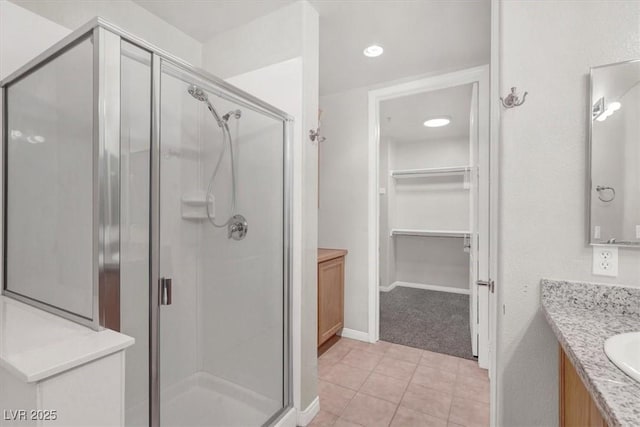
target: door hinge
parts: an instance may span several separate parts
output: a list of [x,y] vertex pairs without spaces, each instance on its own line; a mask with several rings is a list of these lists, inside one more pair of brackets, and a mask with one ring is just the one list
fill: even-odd
[[490,292],[493,293],[494,293],[495,289],[495,282],[491,279],[490,279],[486,281],[484,280],[479,280],[475,283],[479,286],[486,286],[488,287]]

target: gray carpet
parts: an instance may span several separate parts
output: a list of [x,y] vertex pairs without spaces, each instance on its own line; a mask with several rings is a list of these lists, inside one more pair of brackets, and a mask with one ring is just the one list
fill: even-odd
[[380,292],[380,340],[473,360],[471,341],[469,322],[469,296],[460,294],[402,287],[397,287],[389,292]]

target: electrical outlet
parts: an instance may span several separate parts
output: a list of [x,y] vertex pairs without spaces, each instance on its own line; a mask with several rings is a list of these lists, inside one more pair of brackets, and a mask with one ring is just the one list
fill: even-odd
[[618,247],[593,245],[593,258],[592,271],[594,275],[608,276],[615,277],[618,275]]
[[601,228],[599,225],[595,225],[597,226],[594,226],[594,239],[600,239],[601,237]]

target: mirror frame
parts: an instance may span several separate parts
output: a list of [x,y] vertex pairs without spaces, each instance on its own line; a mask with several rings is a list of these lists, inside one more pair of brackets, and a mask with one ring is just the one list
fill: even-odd
[[594,70],[620,65],[635,63],[640,63],[640,59],[629,60],[606,64],[590,67],[589,72],[589,86],[587,108],[588,144],[588,152],[586,157],[587,161],[587,180],[586,184],[587,200],[587,204],[586,208],[587,214],[586,229],[587,242],[589,246],[608,246],[640,249],[640,240],[637,242],[624,242],[626,241],[612,243],[602,242],[594,242],[591,236],[592,222],[592,203],[593,193],[592,189],[593,185],[592,180],[592,163],[593,141],[593,76]]

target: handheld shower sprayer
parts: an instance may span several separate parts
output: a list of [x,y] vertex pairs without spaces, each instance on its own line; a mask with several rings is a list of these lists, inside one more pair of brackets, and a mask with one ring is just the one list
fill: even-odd
[[[228,238],[232,238],[236,240],[240,240],[244,238],[248,230],[248,226],[245,219],[242,215],[236,214],[236,183],[235,164],[233,146],[233,142],[227,122],[232,117],[238,120],[241,116],[241,110],[233,110],[227,113],[221,118],[216,110],[210,102],[206,93],[203,89],[195,85],[190,85],[187,90],[189,94],[197,100],[206,104],[206,105],[222,131],[223,139],[222,149],[217,160],[208,184],[206,209],[209,222],[215,227],[219,228],[228,227]],[[231,186],[231,203],[230,214],[224,223],[216,223],[214,218],[211,214],[209,200],[213,195],[213,185],[217,176],[227,145],[230,152]]]
[[190,85],[188,89],[188,93],[192,96],[199,101],[204,102],[214,117],[219,127],[222,128],[226,122],[222,120],[217,112],[208,99],[208,96],[204,90],[199,87],[195,85]]

